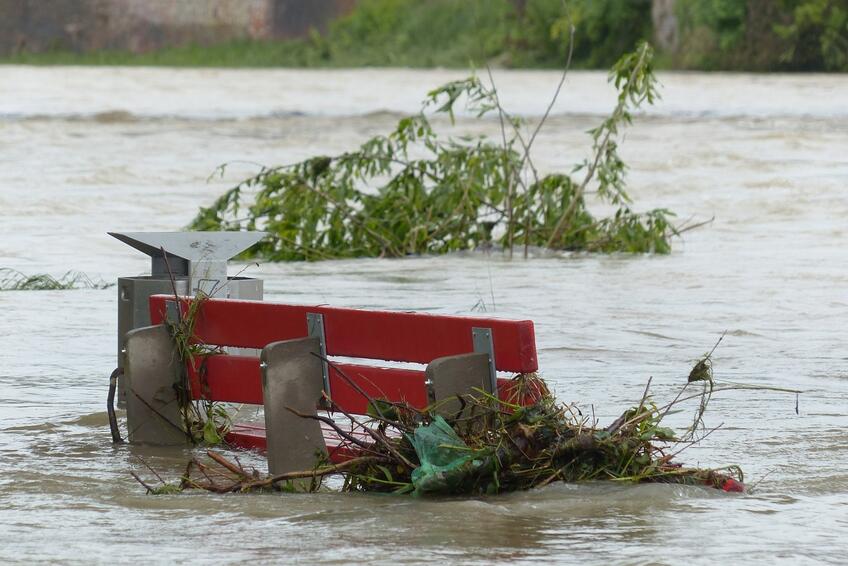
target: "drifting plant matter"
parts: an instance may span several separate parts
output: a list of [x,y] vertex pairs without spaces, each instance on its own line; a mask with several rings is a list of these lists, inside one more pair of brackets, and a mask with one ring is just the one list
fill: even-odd
[[[189,302],[186,312],[181,312],[178,321],[166,320],[175,345],[180,362],[180,380],[176,388],[178,402],[182,417],[184,430],[192,443],[212,445],[220,444],[231,426],[231,417],[223,404],[205,398],[205,364],[206,356],[224,352],[219,346],[211,347],[196,341],[194,330],[197,316],[209,296],[197,290],[197,295]],[[198,384],[192,383],[187,370],[188,365],[192,366],[200,377],[199,391],[195,391]],[[178,296],[174,296],[177,304],[181,303]]]
[[[371,398],[337,367],[337,373],[369,401],[368,417],[357,419],[349,415],[353,427],[346,429],[330,417],[312,414],[299,416],[320,420],[333,427],[342,439],[341,447],[359,455],[337,464],[319,460],[314,469],[267,476],[208,450],[209,463],[193,458],[179,483],[164,483],[160,488],[143,484],[152,493],[199,489],[220,493],[302,489],[318,491],[325,476],[343,477],[342,491],[375,492],[422,495],[462,495],[493,494],[542,487],[557,481],[576,482],[599,480],[638,483],[668,483],[709,486],[727,491],[744,491],[742,470],[736,465],[707,469],[686,467],[674,459],[679,453],[710,435],[715,429],[698,432],[695,424],[680,435],[662,422],[685,401],[700,400],[695,419],[699,424],[712,392],[745,389],[797,392],[783,389],[735,384],[706,389],[705,379],[689,380],[671,402],[659,405],[650,396],[650,379],[639,402],[605,427],[581,412],[576,405],[558,403],[537,374],[516,375],[508,389],[509,394],[496,397],[483,391],[459,397],[460,410],[444,411],[444,402],[419,410],[408,405]],[[692,373],[712,380],[710,352],[696,362]],[[685,394],[694,381],[704,381],[704,391]],[[328,398],[327,405],[339,410]]]
[[[486,84],[475,76],[443,85],[429,93],[420,113],[401,119],[392,133],[371,138],[357,150],[335,156],[317,156],[295,164],[268,168],[223,194],[209,208],[202,208],[189,227],[196,230],[266,230],[270,235],[248,253],[271,260],[313,260],[352,257],[397,257],[413,254],[438,254],[498,245],[512,253],[514,246],[523,246],[526,257],[529,246],[596,252],[669,253],[671,236],[676,233],[666,209],[656,209],[643,214],[634,212],[625,185],[626,166],[619,155],[617,142],[622,129],[631,123],[633,111],[645,103],[652,104],[657,98],[651,47],[643,42],[636,51],[621,58],[609,75],[619,94],[613,113],[592,131],[592,156],[574,170],[579,179],[564,173],[540,174],[530,152],[544,119],[529,133],[521,120],[510,115],[502,106],[493,80]],[[469,113],[479,119],[492,112],[500,119],[502,135],[498,143],[484,136],[454,139],[437,133],[431,120],[434,115],[447,115],[452,123],[461,100]],[[601,203],[616,207],[613,215],[597,219],[588,209],[587,198],[591,194]]]
[[107,289],[115,284],[98,280],[93,280],[85,273],[73,271],[66,272],[63,276],[56,278],[48,274],[27,275],[19,271],[3,267],[0,271],[0,291],[60,290],[81,289]]
[[[224,353],[221,347],[207,345],[198,340],[195,331],[196,320],[210,296],[199,289],[191,301],[182,301],[178,293],[176,283],[166,252],[163,247],[161,251],[171,279],[174,298],[176,320],[170,316],[166,317],[165,322],[171,335],[179,362],[179,381],[175,386],[182,421],[182,425],[188,439],[193,444],[217,445],[221,443],[232,425],[232,418],[225,405],[208,399],[205,380],[206,372],[205,367],[206,357],[210,355]],[[189,365],[195,369],[199,379],[199,384],[191,381],[188,370]]]
[[559,405],[536,375],[517,376],[515,388],[531,391],[536,401],[526,405],[499,400],[485,394],[463,397],[463,409],[454,415],[444,417],[431,411],[419,411],[405,405],[380,402],[382,416],[374,411],[368,421],[356,425],[380,431],[374,442],[358,447],[362,455],[337,464],[321,462],[313,469],[268,476],[225,459],[221,454],[207,451],[212,463],[193,458],[178,484],[165,484],[169,488],[147,488],[152,492],[172,492],[175,487],[224,493],[276,489],[293,490],[293,480],[312,480],[307,490],[318,491],[325,476],[343,476],[342,491],[375,492],[422,495],[463,495],[494,494],[542,487],[556,481],[573,482],[604,480],[705,485],[729,491],[742,491],[743,474],[737,466],[714,469],[686,468],[672,458],[692,442],[678,441],[674,432],[660,423],[674,403],[658,407],[646,393],[639,405],[626,411],[610,425],[603,428],[581,413],[575,405]]

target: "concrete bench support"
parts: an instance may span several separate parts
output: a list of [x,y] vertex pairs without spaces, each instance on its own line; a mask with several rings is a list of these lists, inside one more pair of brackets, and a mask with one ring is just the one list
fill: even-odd
[[[316,355],[321,351],[318,337],[312,337],[271,343],[262,350],[261,356],[262,378],[269,472],[274,475],[295,471],[306,471],[315,467],[318,457],[328,455],[320,425],[317,420],[299,417],[286,408],[291,408],[302,414],[318,414],[316,409],[323,390],[322,361]],[[310,480],[303,480],[300,485],[309,485]]]
[[426,380],[432,393],[433,400],[437,402],[436,412],[446,417],[455,416],[462,406],[456,396],[480,396],[474,389],[481,389],[489,393],[493,392],[490,374],[489,355],[485,353],[470,353],[435,359],[427,365],[425,372]]
[[129,442],[135,443],[161,445],[182,445],[188,442],[178,402],[176,386],[179,382],[181,363],[172,339],[165,325],[156,325],[133,330],[126,334],[126,357],[125,361],[127,425]]

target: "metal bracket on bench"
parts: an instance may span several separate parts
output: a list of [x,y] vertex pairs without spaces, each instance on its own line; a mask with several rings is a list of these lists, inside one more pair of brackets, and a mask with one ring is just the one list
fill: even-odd
[[165,303],[166,310],[165,315],[165,319],[172,324],[176,324],[180,322],[181,316],[180,309],[178,304],[176,300],[166,300]]
[[493,395],[497,395],[498,390],[494,348],[493,345],[492,330],[489,328],[472,327],[473,349],[475,353],[484,353],[488,355],[490,377]]
[[322,375],[324,392],[327,396],[331,396],[329,376],[329,365],[327,361],[327,354],[323,315],[319,313],[306,313],[307,320],[308,336],[313,337],[317,337],[319,341],[319,351],[321,358]]

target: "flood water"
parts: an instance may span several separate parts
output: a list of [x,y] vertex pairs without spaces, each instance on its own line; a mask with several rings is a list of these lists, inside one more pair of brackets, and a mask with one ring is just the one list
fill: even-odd
[[[664,74],[663,100],[638,119],[622,144],[636,209],[667,207],[684,219],[715,221],[677,241],[670,256],[572,256],[513,259],[479,253],[442,257],[250,266],[246,274],[264,278],[267,300],[451,313],[480,312],[535,320],[542,372],[562,401],[574,401],[606,423],[638,401],[650,376],[657,402],[674,398],[694,360],[728,332],[714,356],[716,379],[804,390],[795,413],[796,396],[766,391],[727,392],[713,399],[705,424],[722,427],[678,458],[696,466],[742,465],[754,493],[742,496],[680,486],[564,485],[499,497],[435,500],[341,494],[218,496],[203,494],[147,496],[129,471],[152,477],[135,456],[141,456],[170,480],[179,477],[189,453],[112,445],[104,412],[108,378],[115,362],[116,290],[0,292],[0,562],[385,563],[764,563],[843,563],[848,546],[848,76]],[[109,281],[147,271],[147,258],[106,235],[106,231],[177,231],[221,192],[263,164],[287,163],[318,153],[338,153],[390,128],[402,112],[415,112],[427,89],[464,73],[440,71],[211,71],[0,67],[0,267],[57,275],[72,269]],[[537,143],[536,162],[544,171],[569,168],[587,155],[586,133],[614,103],[603,73],[575,73]],[[549,72],[497,72],[505,103],[515,113],[538,119],[559,77]],[[477,126],[461,118],[457,131],[500,133],[495,120]],[[692,408],[671,418],[678,428],[687,425]],[[222,177],[209,178],[216,165],[233,162]]]

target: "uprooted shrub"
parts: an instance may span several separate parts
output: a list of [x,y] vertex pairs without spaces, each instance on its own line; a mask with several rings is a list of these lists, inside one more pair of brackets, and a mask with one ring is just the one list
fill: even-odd
[[[316,420],[336,433],[335,458],[317,452],[313,468],[268,475],[212,450],[205,451],[211,462],[192,457],[178,481],[169,483],[141,459],[141,463],[152,472],[161,485],[153,485],[131,472],[150,494],[171,494],[189,490],[203,490],[218,493],[243,493],[269,491],[322,491],[325,478],[333,477],[344,480],[337,488],[344,492],[378,492],[424,496],[496,494],[544,487],[554,482],[613,481],[631,483],[665,483],[708,486],[731,492],[745,491],[743,471],[736,465],[713,468],[687,467],[675,457],[722,427],[706,428],[703,418],[714,393],[733,391],[769,391],[796,394],[796,414],[799,390],[714,380],[712,356],[725,335],[721,336],[712,349],[696,361],[685,382],[671,402],[657,405],[652,398],[650,378],[639,402],[605,427],[593,415],[584,414],[577,404],[560,403],[537,374],[518,374],[494,395],[481,389],[442,400],[422,408],[369,395],[343,369],[325,359],[341,379],[367,402],[367,415],[353,416],[324,393],[321,411],[303,413],[287,408],[301,418]],[[679,433],[667,426],[666,417],[680,411],[686,402],[698,401],[691,424]]]
[[[569,174],[559,172],[542,175],[533,162],[531,149],[545,118],[532,130],[521,120],[510,115],[502,106],[493,80],[486,84],[476,76],[444,85],[428,94],[420,113],[401,119],[392,133],[374,137],[354,151],[335,156],[318,156],[290,165],[267,168],[223,194],[209,208],[202,208],[189,227],[195,230],[264,230],[270,233],[250,254],[273,261],[368,257],[398,257],[413,254],[438,254],[498,245],[512,254],[514,247],[535,247],[592,252],[669,253],[671,236],[676,233],[667,210],[657,209],[641,214],[630,209],[631,199],[625,189],[626,166],[618,154],[617,140],[621,129],[631,123],[633,110],[657,98],[650,45],[642,43],[635,52],[622,57],[611,70],[610,80],[618,90],[617,102],[611,114],[591,132],[592,155]],[[497,114],[503,136],[450,137],[437,133],[431,120],[434,115],[447,115],[452,125],[459,101],[476,118]],[[603,204],[616,207],[612,216],[598,218],[588,209],[587,194]]]
[[[728,491],[744,491],[742,470],[735,465],[718,468],[685,467],[674,459],[676,455],[712,432],[703,428],[702,414],[714,391],[749,387],[729,386],[714,389],[709,354],[698,362],[705,374],[695,381],[705,381],[700,391],[694,392],[698,385],[688,381],[671,403],[657,406],[649,395],[650,380],[641,401],[604,428],[573,404],[560,404],[536,374],[518,375],[510,382],[507,395],[498,398],[481,390],[455,398],[460,408],[446,411],[443,402],[420,410],[409,405],[370,398],[340,369],[338,374],[369,400],[368,418],[358,419],[350,416],[351,428],[328,415],[296,413],[302,417],[318,420],[337,431],[342,444],[338,447],[352,455],[335,464],[319,457],[314,468],[269,476],[209,450],[210,463],[192,457],[178,482],[166,483],[157,473],[161,486],[153,486],[135,476],[148,492],[156,494],[198,489],[220,493],[244,493],[271,490],[319,492],[326,477],[343,477],[342,492],[378,492],[424,496],[495,494],[539,488],[555,482],[579,482],[603,480],[632,483],[667,483],[708,486]],[[663,423],[665,417],[682,402],[692,399],[702,400],[692,425],[680,437]],[[327,397],[327,405],[336,410],[342,410]]]

